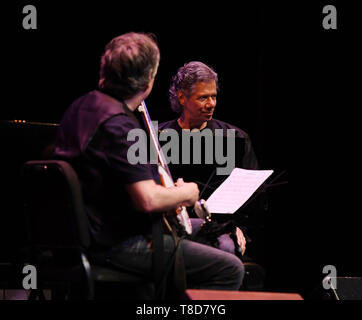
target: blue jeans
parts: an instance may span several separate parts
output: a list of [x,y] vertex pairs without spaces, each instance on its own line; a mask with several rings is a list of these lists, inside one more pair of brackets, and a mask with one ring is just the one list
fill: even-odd
[[[202,244],[193,241],[182,239],[178,247],[182,251],[185,268],[187,288],[223,290],[239,290],[245,273],[244,267],[240,259],[233,254]],[[123,269],[131,271],[150,279],[152,278],[152,253],[150,248],[149,239],[141,235],[140,235],[128,239],[113,247],[107,254],[109,261]],[[169,260],[174,250],[174,241],[170,235],[164,235],[164,251],[166,263]]]

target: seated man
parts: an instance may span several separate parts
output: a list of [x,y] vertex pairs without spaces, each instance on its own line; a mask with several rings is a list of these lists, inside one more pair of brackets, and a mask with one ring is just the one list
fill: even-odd
[[[227,140],[230,130],[234,131],[233,143],[235,143],[235,150],[236,154],[232,156],[232,161],[235,166],[247,169],[258,169],[259,165],[248,134],[244,131],[230,124],[213,118],[213,114],[216,106],[218,87],[218,75],[213,69],[201,62],[194,61],[186,64],[178,69],[177,73],[172,80],[169,91],[169,98],[172,110],[179,114],[178,118],[170,121],[159,124],[160,133],[166,133],[172,129],[176,131],[181,138],[184,130],[201,132],[209,130],[213,136],[217,130],[222,130],[223,137]],[[205,159],[203,163],[192,164],[192,162],[184,163],[182,155],[185,151],[180,143],[179,155],[180,155],[178,163],[170,163],[169,167],[174,176],[182,176],[188,180],[195,181],[199,184],[199,188],[205,192],[200,196],[206,199],[212,192],[216,183],[211,184],[210,179],[215,173],[216,161],[211,162],[207,162],[205,154],[200,158]],[[235,248],[233,242],[226,234],[219,238],[219,248],[233,253]],[[245,239],[241,230],[237,228],[237,237],[242,253],[245,251]],[[200,230],[200,226],[203,221],[193,219],[194,233]],[[217,185],[223,181],[223,177],[218,177]],[[190,154],[194,150],[190,144]],[[228,144],[224,142],[224,148]],[[226,150],[221,149],[222,153]],[[213,145],[216,152],[216,147]]]
[[[156,165],[149,163],[131,164],[128,160],[128,150],[135,143],[128,140],[128,133],[133,129],[141,129],[147,132],[136,110],[141,103],[151,92],[158,68],[160,56],[159,48],[153,38],[143,33],[128,33],[112,39],[107,46],[101,60],[99,90],[92,91],[77,99],[66,111],[60,124],[55,145],[55,157],[69,162],[75,169],[81,182],[86,210],[89,217],[92,240],[92,250],[103,255],[111,264],[148,278],[153,277],[153,251],[152,222],[168,210],[177,214],[176,209],[182,205],[193,206],[199,195],[198,185],[179,180],[174,187],[167,188],[157,183],[160,179]],[[240,288],[244,273],[243,264],[232,254],[188,240],[181,240],[177,248],[182,252],[185,269],[187,288],[235,290]],[[175,250],[175,244],[171,235],[165,234],[161,236],[164,247],[165,263],[171,259]],[[163,273],[167,275],[168,265],[163,265]]]

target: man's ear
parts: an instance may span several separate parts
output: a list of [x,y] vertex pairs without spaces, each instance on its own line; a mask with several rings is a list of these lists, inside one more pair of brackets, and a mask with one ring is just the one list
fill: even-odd
[[185,102],[185,97],[181,90],[180,89],[177,93],[177,97],[179,102],[183,107]]
[[155,78],[156,74],[155,75],[154,69],[150,69],[149,74],[149,79],[150,81]]
[[149,73],[149,80],[144,89],[144,91],[146,91],[152,89],[155,78],[155,75],[153,69],[151,69]]

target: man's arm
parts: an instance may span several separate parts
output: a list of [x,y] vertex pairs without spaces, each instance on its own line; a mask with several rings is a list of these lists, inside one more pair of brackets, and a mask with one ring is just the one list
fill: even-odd
[[148,213],[175,210],[182,205],[189,206],[193,206],[198,199],[199,195],[199,191],[197,185],[194,183],[178,183],[175,187],[167,188],[157,184],[154,180],[145,180],[126,185],[126,187],[128,192],[136,209]]

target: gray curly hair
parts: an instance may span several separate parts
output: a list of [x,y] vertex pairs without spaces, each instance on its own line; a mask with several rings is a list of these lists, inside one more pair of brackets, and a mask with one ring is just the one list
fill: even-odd
[[177,92],[181,90],[188,98],[192,95],[195,85],[199,82],[206,82],[215,81],[218,90],[218,76],[216,72],[210,67],[203,63],[198,61],[193,61],[183,65],[183,66],[179,68],[176,74],[172,79],[170,88],[169,89],[169,99],[172,110],[181,115],[183,108],[179,102],[177,95]]

